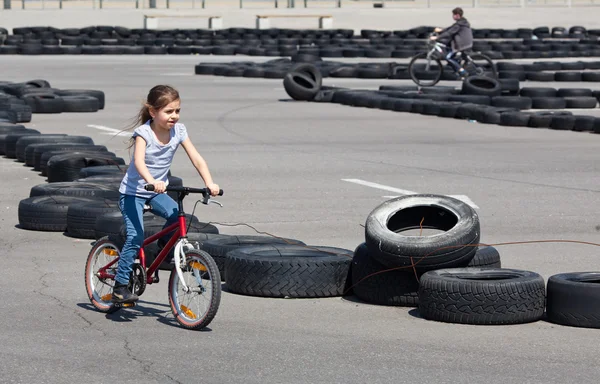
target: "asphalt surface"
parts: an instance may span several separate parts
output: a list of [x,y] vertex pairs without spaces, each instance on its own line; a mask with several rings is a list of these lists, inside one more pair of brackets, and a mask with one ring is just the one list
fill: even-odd
[[[305,243],[353,249],[364,240],[364,224],[369,212],[395,192],[344,181],[351,178],[416,192],[468,196],[479,208],[483,243],[543,240],[573,240],[600,243],[599,187],[598,183],[600,134],[487,125],[457,120],[330,104],[290,101],[279,80],[230,78],[193,75],[193,66],[200,61],[227,61],[231,58],[181,57],[41,57],[5,56],[1,80],[18,82],[42,77],[56,88],[100,89],[106,93],[106,108],[96,113],[35,114],[28,126],[44,132],[86,135],[126,158],[126,136],[116,136],[89,125],[121,129],[131,122],[148,90],[158,82],[177,86],[183,99],[181,119],[226,195],[218,199],[225,207],[199,205],[195,213],[201,220],[222,223],[218,226],[224,234],[256,234],[251,227],[230,225],[243,222],[262,232],[301,240]],[[3,262],[0,281],[0,383],[116,382],[205,383],[469,383],[598,383],[598,330],[559,326],[545,321],[513,326],[477,326],[440,323],[421,319],[416,309],[368,305],[353,297],[318,299],[276,299],[242,296],[224,291],[218,314],[206,332],[190,332],[176,325],[168,307],[166,271],[160,283],[148,287],[137,306],[110,316],[97,312],[88,301],[84,285],[84,265],[91,241],[71,238],[61,233],[29,231],[18,228],[17,206],[33,186],[46,182],[44,177],[12,159],[0,158],[1,189],[0,254]],[[599,247],[591,245],[549,242],[498,246],[504,267],[536,271],[544,277],[563,272],[598,270]],[[203,186],[183,150],[178,152],[171,172],[184,179],[184,185]],[[409,84],[401,81],[324,80],[324,84],[376,89],[380,84]],[[599,87],[592,83],[545,84],[541,86]],[[190,213],[195,200],[188,198],[184,206]]]

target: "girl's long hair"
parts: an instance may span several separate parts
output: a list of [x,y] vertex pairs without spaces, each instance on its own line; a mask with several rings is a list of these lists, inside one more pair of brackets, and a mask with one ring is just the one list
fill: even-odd
[[[158,111],[165,107],[173,101],[181,100],[178,92],[174,87],[167,85],[157,85],[150,89],[145,102],[142,103],[142,106],[134,120],[134,122],[127,128],[124,131],[132,130],[147,122],[152,119],[150,112],[151,108]],[[126,149],[130,149],[136,143],[132,137],[129,141],[129,145]]]

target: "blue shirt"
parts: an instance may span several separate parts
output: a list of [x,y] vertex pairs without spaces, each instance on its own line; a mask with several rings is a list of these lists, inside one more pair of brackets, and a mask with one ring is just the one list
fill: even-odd
[[[151,128],[149,121],[135,129],[132,136],[134,139],[138,136],[142,137],[146,143],[145,163],[151,175],[158,181],[164,181],[168,186],[168,173],[175,153],[179,145],[188,137],[186,127],[180,123],[176,123],[174,127],[170,130],[170,140],[168,144],[164,145],[159,142]],[[144,185],[148,184],[138,172],[134,163],[134,155],[133,153],[127,171],[123,178],[119,190],[121,194],[134,195],[141,197],[150,198],[157,193],[144,190]]]

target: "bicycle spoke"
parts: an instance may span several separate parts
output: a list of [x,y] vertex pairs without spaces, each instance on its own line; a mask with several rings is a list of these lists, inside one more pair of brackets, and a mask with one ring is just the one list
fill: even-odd
[[176,270],[172,270],[169,285],[169,298],[174,316],[180,324],[189,329],[199,329],[205,327],[211,322],[216,313],[220,300],[220,276],[215,262],[208,254],[202,251],[194,250],[188,252],[186,256],[187,261],[186,265],[182,268],[183,285]]

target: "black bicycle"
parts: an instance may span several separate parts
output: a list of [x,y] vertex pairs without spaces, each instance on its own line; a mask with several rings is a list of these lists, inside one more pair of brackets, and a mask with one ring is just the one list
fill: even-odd
[[[431,40],[429,37],[438,35],[432,32],[427,39],[428,50],[414,56],[411,60],[408,68],[411,78],[417,85],[424,86],[433,86],[441,80],[444,70],[444,66],[441,60],[443,59],[447,62],[445,58],[448,46],[435,40]],[[467,77],[478,75],[483,75],[497,79],[498,77],[496,67],[492,60],[487,56],[478,52],[474,53],[460,52],[456,56],[457,61],[467,71]],[[461,78],[460,74],[448,63],[446,64],[452,68],[457,79]]]

